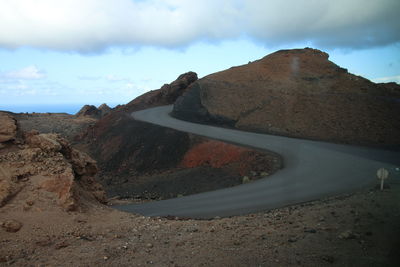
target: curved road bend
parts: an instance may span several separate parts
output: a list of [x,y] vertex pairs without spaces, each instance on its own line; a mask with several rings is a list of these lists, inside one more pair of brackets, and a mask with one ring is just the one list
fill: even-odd
[[378,183],[376,176],[377,169],[384,167],[390,171],[390,179],[400,179],[400,173],[394,169],[400,165],[400,151],[388,151],[299,139],[240,131],[192,123],[176,119],[169,116],[173,106],[163,106],[131,113],[135,119],[171,128],[178,130],[260,149],[273,151],[281,155],[284,160],[284,168],[267,178],[234,187],[177,198],[140,204],[116,206],[117,209],[149,216],[175,216],[197,218],[211,218],[217,216],[223,217],[257,212],[313,200],[335,194],[349,192]]

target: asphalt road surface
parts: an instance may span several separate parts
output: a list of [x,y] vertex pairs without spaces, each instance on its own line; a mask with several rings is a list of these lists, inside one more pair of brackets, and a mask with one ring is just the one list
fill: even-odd
[[259,149],[272,151],[282,155],[284,162],[284,168],[270,176],[250,183],[228,188],[178,198],[139,204],[135,204],[116,206],[117,209],[149,216],[172,216],[196,218],[212,218],[217,216],[222,217],[252,213],[309,201],[337,194],[351,192],[367,186],[372,187],[379,182],[376,175],[378,169],[384,167],[389,171],[389,179],[400,180],[400,172],[395,168],[400,167],[400,152],[336,144],[247,132],[192,123],[176,119],[169,116],[173,106],[163,106],[131,113],[135,119],[199,135]]

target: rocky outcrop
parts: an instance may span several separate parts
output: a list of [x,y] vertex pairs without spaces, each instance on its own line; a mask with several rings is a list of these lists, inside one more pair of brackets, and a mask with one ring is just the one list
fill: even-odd
[[82,117],[82,116],[98,118],[101,117],[101,113],[102,113],[96,106],[92,105],[84,105],[75,115],[78,117]]
[[400,86],[396,84],[375,84],[364,78],[352,74],[328,60],[329,55],[318,50],[308,48],[304,49],[282,50],[269,55],[257,61],[206,76],[192,84],[185,94],[176,101],[173,113],[175,117],[191,121],[227,125],[240,129],[289,136],[354,144],[385,145],[400,144],[400,121],[396,118],[400,111]]
[[119,111],[131,112],[143,109],[157,106],[173,104],[179,96],[180,96],[186,91],[188,87],[198,79],[196,73],[192,72],[181,74],[176,80],[169,84],[165,84],[159,89],[150,91],[134,99],[126,105],[119,107]]
[[102,117],[106,115],[111,112],[112,109],[106,104],[104,103],[98,107],[98,109],[101,113],[101,117]]
[[17,127],[15,119],[9,115],[3,112],[0,112],[0,143],[9,141],[15,139],[17,131]]
[[[0,207],[6,205],[11,199],[18,199],[20,195],[22,199],[31,198],[40,199],[41,203],[47,203],[51,206],[54,200],[66,211],[74,211],[81,210],[89,202],[105,202],[106,198],[105,193],[102,188],[94,179],[97,169],[96,163],[87,155],[71,147],[67,141],[56,134],[39,134],[36,130],[24,134],[17,144],[10,143],[0,150]],[[19,201],[13,201],[14,204]]]
[[107,104],[103,103],[103,104],[98,107],[97,107],[93,105],[85,105],[74,115],[77,117],[87,117],[97,119],[99,119],[110,113],[112,110]]

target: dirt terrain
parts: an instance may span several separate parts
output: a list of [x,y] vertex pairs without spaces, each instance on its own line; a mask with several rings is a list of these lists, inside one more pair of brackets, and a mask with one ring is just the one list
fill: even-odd
[[67,139],[72,141],[74,137],[86,129],[87,127],[96,123],[98,119],[87,116],[76,116],[67,114],[59,113],[21,113],[12,115],[17,119],[20,129],[24,131],[36,130],[42,133],[55,133],[60,134]]
[[74,115],[72,115],[65,113],[9,113],[17,120],[19,129],[26,132],[33,130],[39,131],[41,133],[54,133],[59,134],[73,143],[75,137],[85,131],[88,127],[93,125],[101,118],[113,110],[105,104],[101,104],[98,108],[92,105],[84,105],[78,113]]
[[[398,266],[400,260],[397,250],[400,238],[399,226],[400,222],[399,204],[400,188],[399,181],[390,181],[390,188],[383,191],[372,189],[348,195],[327,199],[267,212],[235,217],[201,221],[195,220],[176,220],[172,218],[147,218],[132,214],[126,214],[98,204],[92,204],[81,212],[66,212],[55,206],[40,206],[34,203],[29,210],[22,209],[26,202],[21,199],[14,199],[0,210],[0,216],[3,226],[0,230],[0,265],[9,266],[196,266]],[[7,231],[7,224],[11,219],[24,223],[18,232]]]

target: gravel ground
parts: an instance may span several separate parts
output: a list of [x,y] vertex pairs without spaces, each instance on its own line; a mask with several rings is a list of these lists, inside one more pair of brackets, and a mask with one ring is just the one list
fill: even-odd
[[[344,195],[266,212],[228,218],[216,218],[212,220],[185,220],[174,218],[151,218],[120,212],[105,206],[88,206],[83,213],[66,213],[55,207],[36,209],[34,204],[29,210],[21,209],[20,204],[13,201],[0,209],[0,221],[4,221],[0,232],[0,266],[179,266],[399,266],[400,261],[398,250],[400,243],[400,181],[389,180],[390,187],[382,191],[370,188],[350,195]],[[22,221],[23,227],[17,232],[6,232],[6,220]]]

